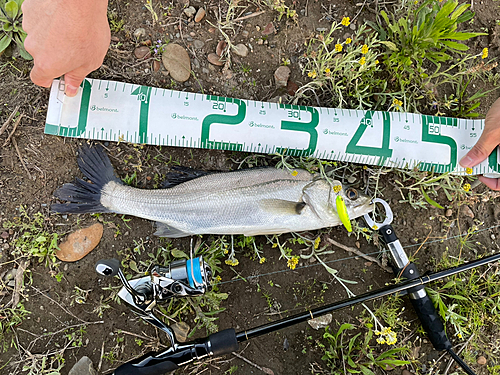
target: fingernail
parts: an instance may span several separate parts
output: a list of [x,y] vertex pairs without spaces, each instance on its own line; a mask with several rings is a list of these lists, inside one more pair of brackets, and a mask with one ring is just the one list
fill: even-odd
[[66,85],[65,90],[65,94],[70,97],[75,97],[78,91],[78,87],[76,87],[72,85]]
[[477,164],[474,159],[467,155],[465,155],[459,162],[460,165],[465,168],[470,168],[476,165]]

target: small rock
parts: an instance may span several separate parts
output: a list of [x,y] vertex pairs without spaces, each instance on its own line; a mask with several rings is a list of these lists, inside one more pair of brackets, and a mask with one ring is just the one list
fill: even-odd
[[177,0],[178,3],[184,7],[188,7],[190,3],[190,1],[188,0]]
[[354,30],[352,31],[356,30],[356,26],[355,23],[351,23],[349,26],[351,30]]
[[194,40],[194,45],[195,49],[202,49],[204,46],[204,42],[200,40]]
[[208,61],[212,64],[218,66],[223,66],[224,64],[224,62],[220,60],[220,58],[218,55],[214,53],[210,53],[207,57]]
[[206,68],[202,68],[202,73],[207,74],[209,74],[210,73],[208,69]]
[[7,282],[14,279],[17,273],[17,268],[14,268],[6,273],[3,279],[4,279],[5,282]]
[[219,57],[223,55],[222,54],[227,46],[227,43],[223,40],[221,40],[217,45],[216,49],[216,53]]
[[5,239],[9,238],[9,233],[5,231],[3,232],[2,232],[0,236],[1,236],[1,238]]
[[291,72],[289,67],[287,66],[281,66],[275,71],[274,76],[276,81],[276,85],[278,88],[287,86],[288,79],[290,75]]
[[448,208],[445,213],[445,216],[448,217],[452,216],[453,212],[452,209]]
[[188,42],[193,42],[193,38],[191,36],[187,36],[186,39]]
[[195,32],[191,32],[189,33],[191,37],[195,37],[196,35],[196,33]]
[[233,50],[235,54],[241,57],[246,57],[248,54],[248,47],[247,47],[243,44],[241,43],[234,46]]
[[187,17],[191,18],[195,16],[196,12],[196,9],[192,6],[187,7],[189,8],[184,9],[184,13]]
[[150,57],[151,56],[151,52],[149,47],[145,46],[140,46],[142,47],[139,47],[134,50],[134,54],[137,59],[145,59]]
[[487,359],[483,356],[479,356],[477,359],[477,363],[480,365],[486,365],[487,363]]
[[287,93],[292,96],[294,96],[299,88],[299,87],[296,83],[292,81],[288,81],[287,86]]
[[212,34],[215,33],[216,29],[214,27],[210,27],[208,30],[208,32]]
[[111,41],[117,43],[115,42],[120,42],[120,39],[117,37],[116,36],[112,36],[111,39]]
[[150,46],[152,45],[152,41],[149,39],[141,43],[141,45]]
[[133,34],[134,36],[137,40],[141,38],[146,36],[146,30],[143,28],[139,28],[135,30]]
[[97,375],[97,372],[94,370],[92,361],[86,356],[83,356],[71,369],[68,374],[69,375]]
[[242,37],[247,38],[248,38],[249,34],[250,33],[246,30],[243,30],[242,33]]
[[288,350],[290,346],[289,342],[285,336],[285,338],[283,343],[283,347],[284,351],[287,351]]
[[363,264],[367,267],[369,267],[374,263],[370,262],[366,262]]
[[311,264],[316,262],[317,261],[315,257],[310,257],[309,259],[309,263],[311,263]]
[[262,45],[264,41],[261,39],[260,38],[257,42],[258,45]]
[[201,22],[201,21],[205,16],[206,12],[204,8],[202,7],[200,7],[197,12],[195,18],[195,22]]
[[73,262],[82,258],[95,248],[98,244],[103,234],[103,224],[97,223],[87,228],[77,230],[69,235],[65,241],[59,244],[60,249],[56,253],[56,257],[62,261]]
[[159,71],[160,67],[161,67],[161,63],[157,60],[154,60],[153,63],[153,71],[155,72]]
[[180,342],[184,342],[188,339],[187,338],[190,328],[188,324],[184,322],[178,322],[180,323],[175,323],[169,327],[173,328],[172,329],[175,335],[176,339]]
[[347,180],[349,184],[353,184],[356,180],[356,177],[352,176],[349,176]]
[[308,324],[315,330],[318,330],[326,327],[332,322],[332,318],[333,318],[332,314],[326,314],[319,317],[312,319],[308,320]]
[[462,215],[472,218],[474,218],[474,214],[470,207],[467,205],[462,205],[461,207],[461,211]]
[[273,23],[271,22],[269,22],[266,26],[262,32],[263,35],[268,35],[273,34],[277,31],[276,30]]
[[261,30],[260,26],[257,25],[256,27],[256,31],[260,31]]
[[405,368],[402,372],[402,375],[414,375],[413,373],[406,369]]
[[189,56],[187,52],[183,47],[175,43],[171,43],[166,46],[163,54],[162,55],[162,62],[165,67],[169,72],[171,77],[175,80],[179,82],[183,82],[187,81],[190,77],[191,71],[191,65]]
[[356,240],[355,245],[359,250],[360,248],[360,243],[361,242],[357,241]]
[[316,28],[316,31],[321,32],[326,32],[327,30],[327,28]]
[[195,69],[199,69],[200,67],[200,63],[198,59],[193,59],[193,63],[192,61],[193,66]]

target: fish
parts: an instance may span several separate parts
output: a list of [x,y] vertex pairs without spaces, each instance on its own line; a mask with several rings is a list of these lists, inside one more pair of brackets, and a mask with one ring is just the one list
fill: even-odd
[[245,169],[227,172],[186,174],[184,182],[181,174],[174,186],[158,189],[141,189],[125,185],[115,174],[112,164],[100,144],[79,148],[77,162],[81,171],[88,181],[77,178],[73,183],[67,183],[54,192],[54,196],[65,203],[51,204],[51,211],[58,213],[113,213],[129,215],[156,221],[156,236],[175,238],[204,234],[256,236],[315,230],[342,224],[335,202],[338,196],[342,197],[349,218],[354,219],[374,210],[370,198],[351,187],[345,186],[338,180],[329,180],[303,169],[289,170],[270,167]]

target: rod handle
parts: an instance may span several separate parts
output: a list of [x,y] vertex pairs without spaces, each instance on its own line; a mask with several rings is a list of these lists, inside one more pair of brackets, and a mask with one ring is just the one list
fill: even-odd
[[441,319],[428,295],[426,293],[425,296],[417,299],[410,298],[412,304],[417,314],[422,325],[435,349],[439,351],[451,349],[452,346],[445,332],[445,329]]
[[235,329],[229,328],[213,334],[209,336],[207,342],[209,342],[211,352],[216,356],[230,353],[239,349],[239,345],[237,339]]

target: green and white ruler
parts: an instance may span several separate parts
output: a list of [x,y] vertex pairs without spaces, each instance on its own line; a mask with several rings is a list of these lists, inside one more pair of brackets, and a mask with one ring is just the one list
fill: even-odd
[[[480,135],[484,126],[484,120],[458,119],[406,113],[349,110],[271,103],[184,92],[110,81],[85,79],[77,96],[72,98],[66,97],[62,81],[56,80],[52,85],[45,129],[45,133],[56,135],[108,141],[122,141],[147,144],[266,153],[284,153],[297,156],[309,156],[324,159],[403,168],[417,168],[426,171],[466,173],[457,163],[475,143]],[[473,173],[499,177],[500,168],[498,148],[486,160],[473,169]]]

